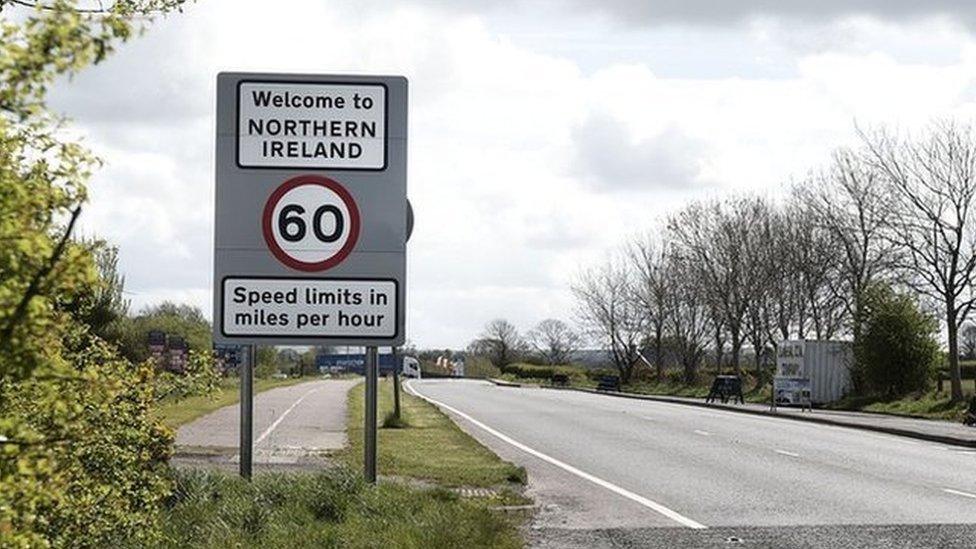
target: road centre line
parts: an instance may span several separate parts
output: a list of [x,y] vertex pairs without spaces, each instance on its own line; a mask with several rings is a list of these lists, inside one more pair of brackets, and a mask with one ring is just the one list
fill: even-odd
[[705,436],[709,436],[712,434],[706,431],[698,430],[697,429],[693,431],[693,432],[699,435]]
[[774,451],[779,454],[784,455],[791,457],[800,457],[798,453],[790,452],[785,450],[775,449]]
[[706,526],[680,514],[658,503],[579,469],[521,443],[464,413],[450,406],[421,394],[413,387],[411,382],[407,382],[405,386],[409,392],[436,406],[452,412],[499,439],[531,455],[558,467],[581,478],[589,481],[650,509],[684,526],[694,529],[706,529]]
[[321,389],[321,386],[310,390],[304,394],[299,398],[264,431],[261,434],[254,442],[254,446],[258,445],[276,429],[280,424],[305,398]]
[[943,488],[944,492],[952,494],[969,498],[976,499],[976,494],[969,493],[948,488]]
[[744,413],[730,410],[724,410],[656,400],[628,399],[643,402],[661,405],[676,410],[687,410],[693,407],[698,414],[719,419],[729,419],[730,414],[738,419],[760,421],[785,425],[783,422],[790,422],[794,426],[812,429],[828,429],[845,432],[857,431],[858,435],[910,445],[921,445],[925,442],[910,439],[901,436],[867,431],[857,427],[808,422],[791,419],[788,415],[778,416],[770,416]]

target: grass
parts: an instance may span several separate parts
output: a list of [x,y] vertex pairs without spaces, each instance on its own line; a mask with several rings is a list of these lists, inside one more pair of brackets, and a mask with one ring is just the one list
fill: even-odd
[[863,411],[950,421],[960,421],[964,415],[972,391],[967,392],[967,399],[959,402],[952,402],[947,389],[945,392],[927,391],[913,394],[897,399],[885,399],[874,396],[862,397],[849,397],[830,405],[829,408],[842,410]]
[[[434,482],[442,486],[505,487],[514,483],[525,484],[526,477],[524,469],[501,459],[459,428],[451,419],[429,403],[404,391],[401,393],[402,417],[403,426],[379,429],[377,466],[379,475],[416,478]],[[348,428],[349,445],[339,456],[348,466],[357,470],[362,467],[364,410],[364,384],[358,384],[350,390],[348,399]],[[390,413],[393,407],[392,382],[383,379],[379,386],[379,404],[378,417],[382,418]]]
[[176,489],[165,505],[161,518],[163,537],[158,548],[258,547],[262,549],[295,548],[373,548],[377,547],[428,548],[514,548],[523,546],[517,528],[509,518],[485,508],[483,504],[463,500],[444,488],[422,489],[399,483],[383,483],[373,487],[345,468],[316,473],[268,473],[256,476],[251,483],[219,471],[176,471]]
[[[198,396],[181,399],[164,399],[156,405],[155,412],[165,425],[174,430],[180,426],[218,409],[236,403],[240,401],[239,377],[221,379],[218,393],[210,396]],[[317,379],[312,377],[282,379],[260,378],[254,380],[254,394],[275,388],[292,385]]]

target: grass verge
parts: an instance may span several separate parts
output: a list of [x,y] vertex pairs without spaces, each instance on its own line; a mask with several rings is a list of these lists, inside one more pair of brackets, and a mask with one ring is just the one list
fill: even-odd
[[[382,475],[409,477],[432,481],[442,486],[503,487],[513,483],[524,484],[527,478],[524,469],[501,459],[459,428],[451,419],[429,403],[404,391],[401,395],[403,425],[393,428],[381,428],[378,433],[378,472]],[[348,447],[340,453],[340,457],[349,467],[357,469],[362,466],[363,451],[364,399],[364,384],[359,384],[350,390],[348,399]],[[387,416],[393,409],[392,382],[383,379],[379,386],[379,419]]]
[[161,522],[164,530],[160,548],[260,547],[264,549],[289,548],[371,548],[382,547],[425,548],[513,548],[523,546],[518,531],[509,518],[486,510],[482,504],[463,500],[444,488],[425,489],[413,488],[400,483],[383,483],[372,487],[346,469],[337,469],[319,473],[261,474],[251,482],[220,472],[176,471],[176,489],[165,505]]
[[877,397],[849,397],[827,406],[832,409],[855,411],[862,411],[940,420],[955,421],[961,421],[968,404],[968,400],[953,402],[947,392],[928,391],[910,395],[897,399],[885,399]]
[[[180,426],[198,418],[222,407],[237,403],[240,399],[239,378],[235,377],[221,380],[218,393],[210,396],[198,396],[181,399],[164,399],[156,405],[155,412],[163,423],[174,430]],[[317,377],[280,379],[264,378],[254,379],[254,390],[255,394],[274,388],[292,385],[317,379]]]

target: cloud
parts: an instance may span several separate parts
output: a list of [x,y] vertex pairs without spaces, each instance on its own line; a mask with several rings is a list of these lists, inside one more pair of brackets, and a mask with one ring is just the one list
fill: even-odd
[[676,24],[709,25],[719,26],[739,23],[756,18],[783,18],[803,21],[807,23],[824,23],[847,17],[864,15],[892,21],[904,21],[937,16],[955,18],[971,24],[976,20],[976,4],[967,0],[930,0],[923,2],[913,0],[690,0],[574,0],[573,4],[577,9],[602,13],[629,25],[653,25]]
[[639,139],[632,138],[624,123],[604,115],[593,115],[573,132],[575,147],[576,170],[597,188],[608,189],[638,189],[646,191],[657,189],[686,189],[704,185],[701,167],[705,153],[704,145],[672,126],[655,135]]
[[[167,299],[189,300],[210,313],[213,195],[213,78],[221,70],[404,74],[410,79],[409,195],[416,212],[416,229],[408,248],[408,337],[422,346],[463,347],[491,318],[506,317],[524,330],[546,317],[574,318],[568,282],[578,270],[696,195],[734,190],[766,192],[824,159],[831,149],[852,137],[852,122],[915,124],[931,117],[976,111],[976,44],[968,34],[939,23],[917,23],[895,11],[883,16],[899,23],[845,21],[828,25],[838,34],[824,34],[819,22],[853,12],[839,3],[719,1],[714,13],[694,12],[706,3],[649,1],[661,16],[648,15],[636,3],[579,3],[573,10],[555,2],[397,4],[307,0],[287,10],[271,10],[258,1],[213,0],[190,5],[184,14],[166,18],[101,65],[55,87],[54,106],[68,114],[108,165],[91,182],[92,199],[83,218],[84,230],[120,244],[120,262],[136,308]],[[645,28],[615,30],[592,13],[604,8]],[[718,30],[759,13],[792,17],[788,25],[756,23]],[[789,68],[771,75],[756,58],[775,51],[775,65]],[[698,24],[693,33],[657,25],[660,21]],[[793,43],[800,35],[826,41]],[[660,70],[661,59],[680,69]]]

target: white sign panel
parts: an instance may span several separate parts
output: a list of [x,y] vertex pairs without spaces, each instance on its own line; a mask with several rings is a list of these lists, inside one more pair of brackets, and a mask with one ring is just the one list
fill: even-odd
[[273,168],[382,170],[386,169],[387,115],[387,88],[382,84],[319,83],[243,80],[238,85],[237,165],[241,168]]
[[228,278],[223,279],[223,294],[221,315],[223,335],[230,336],[308,338],[320,339],[337,338],[397,338],[397,284],[395,280],[275,278]]
[[270,251],[285,265],[298,270],[313,272],[326,270],[342,262],[354,248],[360,229],[360,217],[357,205],[349,192],[338,182],[322,176],[304,175],[289,179],[273,191],[266,203],[262,217],[262,231]]

